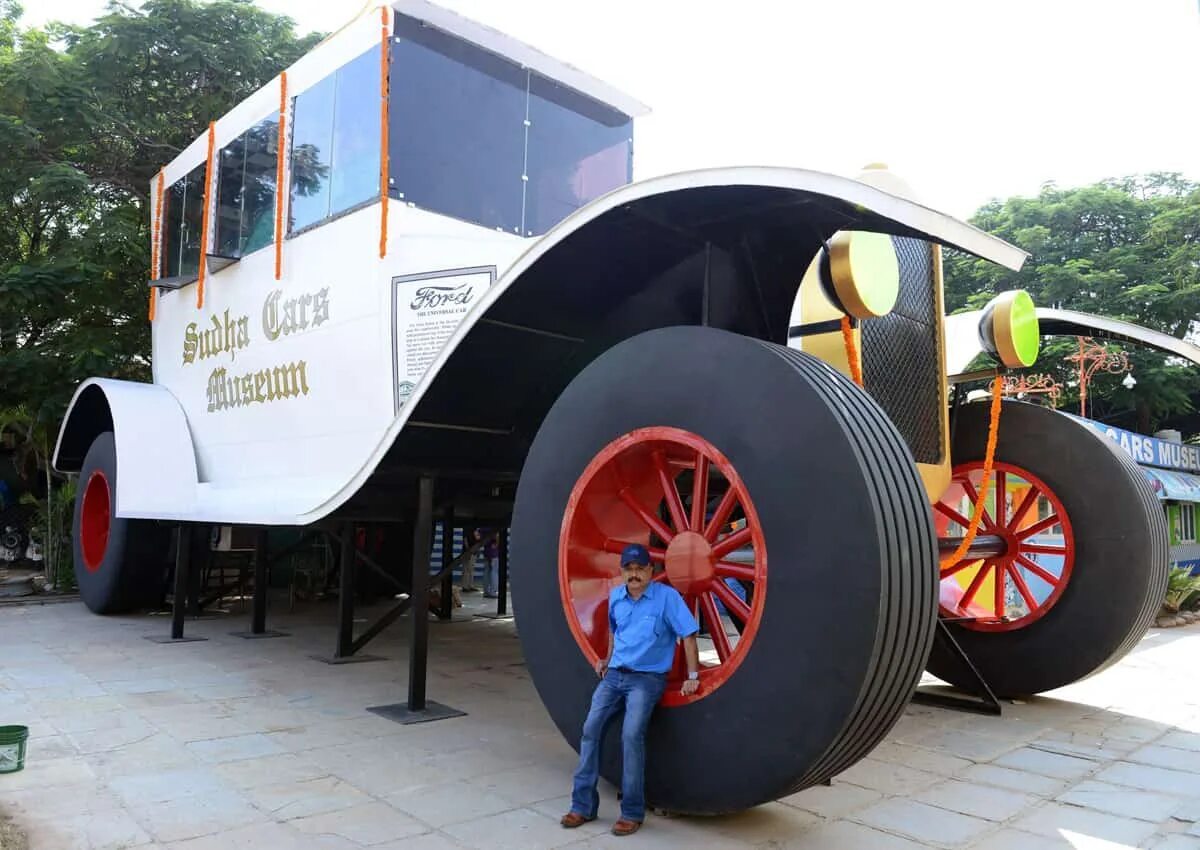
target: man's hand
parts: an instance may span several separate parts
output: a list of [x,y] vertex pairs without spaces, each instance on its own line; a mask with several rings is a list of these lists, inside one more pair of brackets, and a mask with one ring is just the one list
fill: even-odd
[[680,693],[684,696],[690,696],[696,693],[699,688],[699,681],[697,680],[688,679],[683,682]]
[[597,661],[595,665],[595,671],[598,677],[603,678],[606,674],[609,663],[608,659],[602,658]]

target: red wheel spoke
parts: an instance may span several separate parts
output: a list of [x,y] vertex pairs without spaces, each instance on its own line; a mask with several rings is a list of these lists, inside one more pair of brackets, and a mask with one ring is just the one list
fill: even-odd
[[619,492],[619,496],[629,509],[636,514],[650,530],[665,542],[670,542],[674,537],[674,533],[664,525],[661,521],[646,510],[634,497],[628,488],[624,488]]
[[1007,505],[1007,479],[1006,472],[1002,470],[998,470],[994,473],[996,483],[994,492],[995,494],[995,502],[996,524],[1001,527],[1006,527]]
[[995,616],[999,619],[1004,618],[1005,608],[1005,582],[1007,573],[1001,562],[992,562],[992,568],[994,587],[994,594],[993,605]]
[[1065,556],[1067,552],[1066,546],[1061,545],[1022,544],[1020,547],[1020,552],[1025,553],[1032,553]]
[[935,509],[954,522],[962,526],[964,530],[968,528],[971,521],[952,508],[941,502],[934,504]]
[[705,593],[700,598],[701,610],[719,659],[723,663],[733,654],[725,629],[724,623],[719,614],[711,593]]
[[735,488],[730,484],[704,531],[704,536],[709,543],[715,543],[721,527],[725,524],[737,502],[737,494]]
[[[972,483],[968,478],[961,479],[961,484],[972,505],[972,516],[974,513],[975,505],[979,503],[979,498],[978,493]],[[986,509],[986,505],[980,505],[982,512],[982,516],[981,520],[984,527],[991,529],[996,526]]]
[[958,603],[957,608],[960,611],[965,610],[973,600],[989,570],[989,565],[985,562],[979,565],[979,569]]
[[1040,492],[1037,488],[1031,485],[1021,503],[1015,510],[1008,524],[1008,528],[1013,529],[1017,528],[1032,505],[1035,503]]
[[1053,587],[1057,587],[1059,583],[1060,579],[1047,571],[1034,562],[1019,553],[1016,557],[1016,561],[1035,575]]
[[1040,533],[1060,523],[1057,514],[1051,514],[1050,516],[1029,527],[1017,532],[1017,539],[1023,540]]
[[1030,612],[1034,611],[1039,607],[1036,599],[1031,592],[1028,586],[1020,572],[1012,563],[1007,563],[1006,568]]
[[716,581],[711,586],[711,592],[715,595],[731,614],[745,624],[749,623],[750,609],[723,581]]
[[749,581],[755,580],[756,576],[756,568],[752,566],[740,564],[736,564],[728,561],[718,561],[714,566],[714,571],[717,576]]
[[972,565],[980,563],[980,559],[976,559],[964,558],[962,561],[950,567],[940,570],[940,578],[943,579],[950,577]]
[[698,453],[695,468],[693,484],[691,513],[689,529],[694,530],[700,530],[704,528],[708,486],[709,460],[703,453]]
[[681,500],[672,476],[669,472],[662,452],[654,452],[653,460],[671,519],[676,531],[683,531],[688,529],[688,522],[685,516]]
[[748,524],[746,526],[731,534],[713,546],[711,556],[716,559],[720,559],[744,545],[748,544],[751,540],[752,536],[752,532]]

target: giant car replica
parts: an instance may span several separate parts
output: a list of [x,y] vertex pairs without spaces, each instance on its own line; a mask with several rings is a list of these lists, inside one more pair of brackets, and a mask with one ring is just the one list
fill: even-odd
[[[430,506],[511,516],[511,556],[518,629],[529,671],[553,720],[574,746],[595,680],[592,663],[608,648],[607,593],[619,581],[618,552],[629,541],[648,545],[661,574],[694,608],[703,626],[701,692],[686,699],[669,687],[649,736],[647,787],[652,804],[683,813],[741,810],[829,779],[871,751],[901,715],[924,669],[969,690],[979,679],[934,636],[940,617],[984,680],[1000,695],[1033,694],[1084,678],[1120,658],[1145,632],[1165,584],[1167,532],[1154,494],[1131,460],[1064,414],[1016,402],[959,404],[965,363],[985,347],[1003,367],[1032,364],[1038,345],[1037,311],[1024,293],[1005,293],[950,341],[942,308],[941,245],[1017,269],[1022,251],[922,205],[882,167],[852,179],[790,168],[723,168],[632,182],[632,121],[644,108],[619,92],[508,37],[419,0],[402,0],[357,18],[225,116],[168,165],[153,184],[153,384],[91,379],[78,389],[58,440],[56,468],[80,474],[74,528],[77,577],[85,603],[98,614],[131,610],[163,591],[166,532],[174,523],[301,527],[333,521],[397,521],[428,543]],[[1157,340],[1129,327],[1107,332],[1089,317],[1056,315],[1057,331]],[[603,770],[619,774],[619,741],[610,739]],[[966,338],[969,350],[947,373],[947,351]],[[988,434],[997,440],[987,480]]]

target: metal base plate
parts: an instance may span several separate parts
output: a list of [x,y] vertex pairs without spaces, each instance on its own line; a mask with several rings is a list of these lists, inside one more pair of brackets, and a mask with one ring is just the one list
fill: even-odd
[[381,656],[363,654],[357,654],[349,656],[339,657],[319,655],[316,654],[308,656],[313,659],[331,665],[337,665],[369,662],[383,660],[387,660]]
[[145,635],[144,639],[157,643],[163,643],[163,644],[207,641],[209,639],[205,637],[186,636],[178,638],[173,638],[168,635]]
[[249,631],[243,631],[231,632],[230,635],[246,639],[260,639],[291,636],[289,633],[271,630],[265,630],[260,633],[256,633]]
[[388,705],[369,707],[365,710],[390,720],[406,725],[428,722],[468,715],[465,712],[427,699],[424,710],[413,711],[409,709],[407,703],[400,703]]
[[497,619],[502,620],[513,619],[514,615],[510,612],[503,614],[493,613],[476,613],[473,617],[488,619]]

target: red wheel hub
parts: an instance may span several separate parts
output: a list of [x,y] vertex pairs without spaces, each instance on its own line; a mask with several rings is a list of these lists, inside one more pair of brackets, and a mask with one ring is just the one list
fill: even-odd
[[102,564],[108,541],[111,522],[111,501],[109,484],[102,470],[94,470],[88,478],[83,494],[79,532],[84,565],[88,572],[96,572]]
[[561,528],[559,548],[559,586],[567,621],[581,650],[593,665],[609,647],[608,595],[621,583],[619,553],[630,542],[647,546],[656,569],[655,579],[676,588],[703,627],[698,639],[701,657],[700,691],[687,699],[678,693],[687,667],[679,644],[662,704],[677,705],[703,697],[727,681],[747,655],[762,616],[766,587],[766,547],[758,517],[747,490],[730,461],[711,444],[694,433],[670,427],[651,427],[627,433],[602,449],[583,472],[570,495]]
[[[957,563],[941,562],[940,607],[942,616],[959,620],[964,627],[982,631],[1009,631],[1023,628],[1044,616],[1060,598],[1068,582],[1074,564],[1075,546],[1071,521],[1061,501],[1044,481],[1017,465],[996,462],[985,500],[979,534],[1004,539],[1005,553],[994,557],[976,558],[967,557]],[[954,467],[950,486],[933,508],[939,537],[964,536],[982,483],[983,462],[975,461]]]

